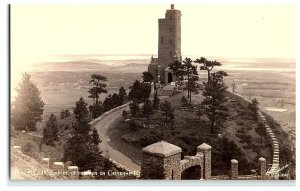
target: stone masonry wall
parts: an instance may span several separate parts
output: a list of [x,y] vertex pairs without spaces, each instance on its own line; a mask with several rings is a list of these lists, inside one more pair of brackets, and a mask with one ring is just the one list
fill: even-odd
[[146,153],[143,153],[141,169],[141,175],[142,179],[180,179],[181,177],[180,161],[181,153],[178,153],[174,155],[167,157],[163,157]]

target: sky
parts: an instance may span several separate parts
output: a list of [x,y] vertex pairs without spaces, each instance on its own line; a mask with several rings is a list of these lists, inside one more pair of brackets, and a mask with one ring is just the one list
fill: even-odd
[[[12,70],[20,70],[50,55],[81,54],[157,54],[158,30],[158,18],[164,18],[165,11],[170,8],[170,4],[93,4],[70,5],[48,4],[30,4],[24,5],[19,4],[11,6],[11,56]],[[192,55],[233,58],[295,58],[296,54],[296,6],[287,4],[175,4],[175,8],[182,11],[182,55]]]

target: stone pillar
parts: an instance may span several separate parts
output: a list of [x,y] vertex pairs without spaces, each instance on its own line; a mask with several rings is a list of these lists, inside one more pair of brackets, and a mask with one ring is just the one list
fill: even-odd
[[79,179],[79,171],[78,166],[68,166],[68,170],[67,168],[68,172],[68,174],[71,180],[72,179]]
[[50,159],[48,158],[42,158],[42,166],[47,167],[45,168],[50,168]]
[[142,149],[142,155],[141,174],[141,178],[144,179],[181,179],[181,170],[180,166],[181,154],[182,149],[176,146],[171,144],[164,141],[160,141],[160,142],[155,143],[146,147]]
[[259,160],[259,176],[260,176],[264,177],[266,174],[266,159],[262,157],[260,157]]
[[231,179],[236,179],[238,176],[238,161],[236,159],[232,159],[231,162],[231,174],[230,175]]
[[64,170],[64,163],[62,162],[53,162],[52,169],[53,171],[57,173],[57,175],[62,175]]
[[202,153],[204,157],[203,156],[204,160],[203,171],[204,179],[206,180],[211,178],[211,146],[205,143],[201,144],[201,145],[197,147],[197,153]]

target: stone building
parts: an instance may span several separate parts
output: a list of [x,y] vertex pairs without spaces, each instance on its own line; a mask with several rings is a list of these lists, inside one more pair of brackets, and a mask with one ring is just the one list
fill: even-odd
[[158,36],[158,58],[151,58],[150,63],[148,67],[148,71],[154,76],[156,81],[163,83],[168,83],[173,82],[175,78],[171,70],[168,68],[169,64],[175,61],[182,61],[181,50],[181,11],[175,9],[172,3],[171,9],[167,10],[165,14],[165,18],[159,19],[158,20],[159,31]]

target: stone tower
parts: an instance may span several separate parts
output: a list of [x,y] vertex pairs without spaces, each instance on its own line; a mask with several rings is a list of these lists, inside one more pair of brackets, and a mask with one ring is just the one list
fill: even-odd
[[180,61],[182,60],[181,51],[181,11],[175,9],[172,3],[171,9],[167,10],[165,14],[165,18],[159,19],[158,20],[159,31],[158,34],[158,58],[152,58],[148,70],[155,77],[157,81],[164,83],[168,83],[174,79],[173,75],[170,76],[168,68],[169,64],[177,60]]

